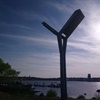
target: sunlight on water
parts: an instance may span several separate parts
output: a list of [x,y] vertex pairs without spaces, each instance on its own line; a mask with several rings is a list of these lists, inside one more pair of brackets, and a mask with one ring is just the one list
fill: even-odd
[[100,89],[100,82],[97,82],[97,86],[98,88],[96,89]]

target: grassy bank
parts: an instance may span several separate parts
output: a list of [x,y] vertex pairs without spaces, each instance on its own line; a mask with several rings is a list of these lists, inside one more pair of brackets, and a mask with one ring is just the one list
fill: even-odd
[[23,94],[19,95],[21,94],[18,94],[14,95],[16,94],[4,93],[0,92],[0,100],[60,100],[60,98],[56,97],[40,97],[35,95]]
[[0,96],[0,100],[32,100],[32,96],[25,94],[20,94],[22,95],[16,94],[16,95],[8,93],[2,93],[1,91]]
[[[17,95],[13,94],[0,92],[0,100],[60,100],[60,98],[58,97],[45,97],[47,96],[42,97],[34,95],[24,94],[15,94]],[[68,99],[65,100],[86,100],[84,99],[75,99],[72,98]],[[94,100],[96,100],[95,98]],[[100,100],[99,98],[98,100]],[[91,98],[91,100],[92,100],[92,99]]]

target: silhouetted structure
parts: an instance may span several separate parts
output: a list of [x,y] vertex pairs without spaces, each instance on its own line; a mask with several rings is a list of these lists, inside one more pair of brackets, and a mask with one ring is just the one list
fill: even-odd
[[67,89],[66,82],[66,49],[67,41],[69,37],[72,33],[82,20],[83,20],[84,16],[80,9],[79,9],[75,11],[66,23],[59,32],[58,32],[46,23],[44,21],[42,24],[53,33],[57,36],[58,43],[60,56],[60,70],[61,84],[61,100],[66,100],[67,96],[67,91],[66,87]]
[[88,74],[88,79],[91,79],[91,74]]
[[91,82],[91,74],[88,74],[88,78],[87,76],[89,82],[90,80]]

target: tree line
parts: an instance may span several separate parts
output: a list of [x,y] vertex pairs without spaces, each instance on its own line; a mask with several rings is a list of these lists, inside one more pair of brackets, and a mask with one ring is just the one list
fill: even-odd
[[5,63],[4,60],[0,59],[0,77],[17,77],[20,73],[21,72],[14,70],[16,69],[13,69],[9,63]]

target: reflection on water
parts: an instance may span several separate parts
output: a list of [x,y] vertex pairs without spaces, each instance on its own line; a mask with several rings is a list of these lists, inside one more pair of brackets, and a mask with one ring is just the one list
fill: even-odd
[[[67,84],[67,88],[68,96],[71,97],[75,97],[75,98],[79,96],[80,95],[84,95],[85,92],[86,94],[86,96],[85,94],[86,98],[91,98],[96,96],[97,95],[96,90],[99,89],[100,89],[100,82],[82,82],[68,81]],[[45,94],[46,96],[47,91],[50,89],[52,89],[56,91],[59,97],[60,95],[60,88],[56,88],[44,87],[36,87],[35,86],[36,90],[41,91],[38,93],[42,93],[41,92]],[[37,83],[38,84],[44,84],[45,82],[46,85],[50,85],[52,83],[58,83],[58,84],[61,82],[57,81],[23,81],[25,82],[33,84],[33,85]]]

